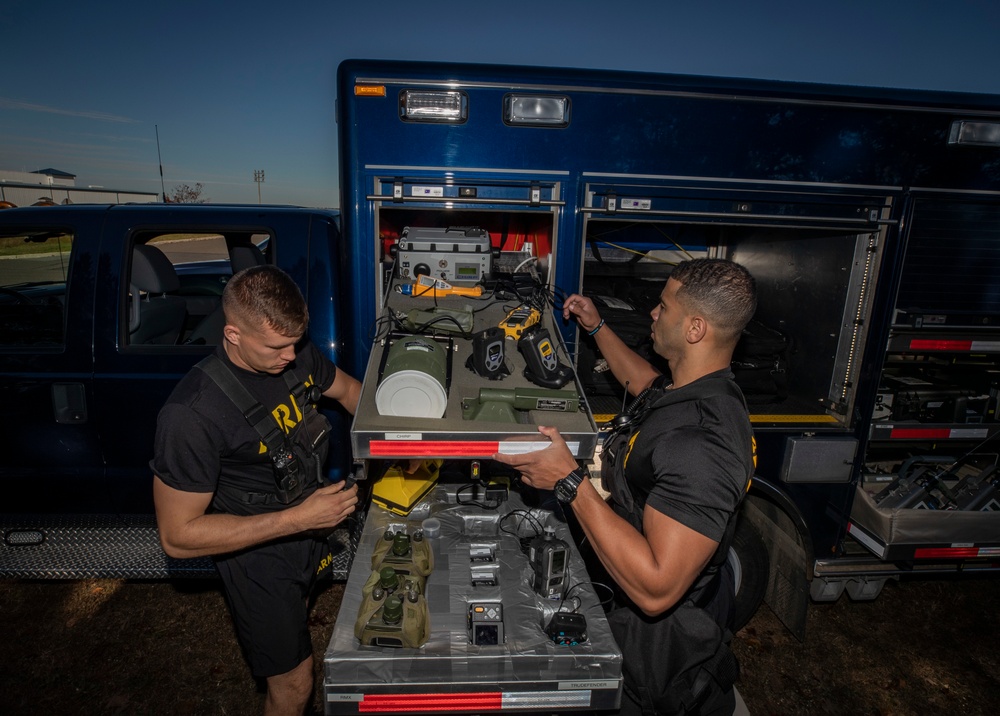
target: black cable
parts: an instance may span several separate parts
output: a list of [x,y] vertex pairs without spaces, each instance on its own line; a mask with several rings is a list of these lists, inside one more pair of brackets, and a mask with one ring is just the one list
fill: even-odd
[[[516,531],[512,532],[504,527],[504,521],[511,516],[519,517],[523,520],[530,521],[531,525],[535,530],[534,534],[530,535],[529,539],[536,537],[544,533],[544,530],[541,524],[529,511],[523,510],[514,510],[503,515],[498,522],[498,528],[500,531],[520,539],[520,534]],[[517,531],[520,527],[520,523],[515,528]]]
[[431,319],[420,324],[415,325],[413,332],[419,334],[426,334],[431,327],[441,323],[449,323],[454,324],[461,336],[466,339],[471,340],[472,334],[466,331],[454,316],[445,314]]
[[[573,591],[578,588],[588,585],[595,587],[595,597],[597,587],[607,590],[609,597],[605,600],[598,599],[598,604],[603,608],[606,604],[610,604],[613,600],[615,595],[613,588],[601,582],[586,581],[576,583],[570,586],[566,591],[556,611],[562,611],[563,605]],[[582,601],[580,605],[573,610],[575,613],[582,605]],[[579,600],[579,596],[574,598]]]
[[474,499],[463,499],[462,494],[464,490],[470,490],[478,486],[487,487],[481,482],[472,482],[459,486],[456,490],[456,504],[461,505],[470,505],[479,507],[483,509],[492,510],[498,509],[504,500],[498,498],[493,500],[492,503]]

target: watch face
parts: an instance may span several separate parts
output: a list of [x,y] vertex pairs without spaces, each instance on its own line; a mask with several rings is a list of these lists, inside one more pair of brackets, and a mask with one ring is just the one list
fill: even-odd
[[554,490],[556,497],[560,502],[569,503],[575,498],[577,491],[577,483],[571,479],[572,475],[559,481],[554,485]]

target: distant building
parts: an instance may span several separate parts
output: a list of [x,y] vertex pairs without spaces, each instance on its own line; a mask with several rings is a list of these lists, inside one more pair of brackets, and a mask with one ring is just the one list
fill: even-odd
[[75,187],[76,175],[51,168],[30,172],[0,170],[0,206],[26,206],[43,204],[122,203],[157,203],[162,199],[157,192],[143,192],[131,190],[114,190],[101,187]]

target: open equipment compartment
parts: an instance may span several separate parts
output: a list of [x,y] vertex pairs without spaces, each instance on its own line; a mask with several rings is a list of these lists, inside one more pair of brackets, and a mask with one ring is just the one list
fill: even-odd
[[[561,313],[552,309],[553,304],[561,305],[561,293],[548,284],[549,268],[561,205],[558,182],[471,177],[465,178],[421,176],[404,178],[372,177],[371,210],[378,236],[372,238],[378,261],[377,291],[380,308],[373,345],[364,375],[361,399],[352,430],[352,445],[356,459],[427,457],[487,459],[500,449],[514,452],[539,448],[548,442],[537,430],[539,424],[558,427],[578,460],[590,460],[597,446],[597,428],[572,368],[573,361],[563,342]],[[503,340],[507,376],[497,380],[481,377],[468,365],[473,352],[472,336],[499,325],[521,303],[532,303],[539,311],[537,328],[548,332],[557,362],[569,373],[565,384],[551,389],[557,402],[538,400],[539,409],[515,409],[516,423],[494,420],[491,413],[476,413],[473,403],[481,398],[481,390],[499,389],[513,394],[502,397],[508,402],[546,390],[525,377],[525,358],[512,337]],[[431,297],[404,295],[396,288],[413,282],[413,275],[402,275],[395,261],[400,238],[420,229],[488,232],[494,273],[485,283],[482,297],[451,295]],[[445,410],[434,417],[381,414],[376,399],[386,352],[393,345],[389,333],[399,331],[449,337],[452,349]],[[417,262],[432,278],[453,279],[452,258],[462,256],[458,240],[445,244],[421,244],[427,263]],[[530,276],[538,288],[532,297],[493,293],[498,274]],[[424,320],[429,310],[468,313],[471,322],[457,330],[452,319]],[[415,310],[423,319],[400,326]],[[473,283],[451,280],[459,288],[470,288]],[[559,403],[569,393],[574,394],[571,405]]]
[[[755,431],[774,425],[801,425],[836,431],[851,427],[860,359],[870,321],[872,277],[878,272],[890,198],[857,194],[813,195],[767,185],[754,188],[715,186],[710,188],[648,183],[625,184],[620,179],[614,184],[589,184],[582,281],[584,293],[595,299],[607,320],[631,346],[669,373],[667,365],[651,352],[650,315],[673,265],[688,258],[711,256],[731,259],[748,267],[758,283],[758,310],[735,353],[733,369],[750,405]],[[621,408],[622,388],[598,375],[602,364],[591,340],[580,335],[578,372],[599,421]]]
[[[940,563],[957,558],[994,558],[1000,551],[1000,480],[997,476],[998,451],[994,440],[1000,432],[997,407],[1000,396],[1000,301],[996,278],[1000,271],[1000,208],[992,204],[968,200],[922,197],[913,202],[908,246],[896,291],[887,350],[874,409],[864,467],[850,515],[849,534],[882,560],[923,560]],[[967,570],[981,566],[971,562]]]

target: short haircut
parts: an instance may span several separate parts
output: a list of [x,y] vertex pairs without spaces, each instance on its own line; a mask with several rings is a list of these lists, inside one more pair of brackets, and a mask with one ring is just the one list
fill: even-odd
[[690,309],[701,313],[724,338],[735,343],[754,314],[757,305],[755,280],[746,268],[730,260],[703,258],[681,262],[673,270],[669,276],[681,284],[676,296]]
[[266,324],[281,335],[292,337],[304,335],[308,322],[308,309],[300,289],[287,273],[273,265],[261,265],[248,268],[239,272],[227,283],[222,296],[223,309],[227,323],[235,324],[241,328],[250,329]]

